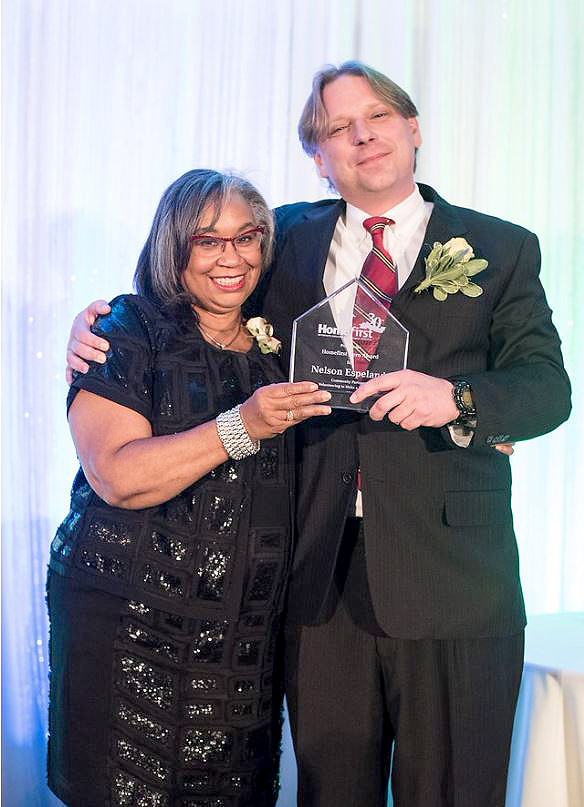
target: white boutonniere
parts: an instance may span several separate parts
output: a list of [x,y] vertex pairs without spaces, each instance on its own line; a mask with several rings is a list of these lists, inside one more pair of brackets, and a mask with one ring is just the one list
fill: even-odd
[[451,239],[443,245],[438,242],[434,243],[431,251],[425,259],[426,278],[413,291],[419,293],[432,286],[435,299],[439,301],[445,301],[448,295],[460,292],[469,297],[479,297],[483,292],[482,287],[468,279],[484,270],[488,265],[488,261],[484,259],[476,259],[472,248],[464,238],[456,237]]
[[279,353],[281,346],[281,341],[277,339],[273,336],[273,327],[264,317],[254,317],[247,320],[245,327],[255,339],[262,354]]

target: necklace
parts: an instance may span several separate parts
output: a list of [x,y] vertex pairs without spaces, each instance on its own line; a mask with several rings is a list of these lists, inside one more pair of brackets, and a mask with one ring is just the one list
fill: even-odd
[[225,343],[221,343],[210,334],[199,322],[198,325],[199,329],[206,338],[211,341],[213,345],[214,345],[221,350],[227,349],[236,339],[240,332],[241,326],[241,322],[239,322],[235,333],[232,338]]

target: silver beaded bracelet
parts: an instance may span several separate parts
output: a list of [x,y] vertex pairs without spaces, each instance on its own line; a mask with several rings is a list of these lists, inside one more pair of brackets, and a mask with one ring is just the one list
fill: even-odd
[[227,411],[219,414],[216,418],[216,424],[219,437],[224,447],[230,458],[239,460],[257,453],[260,448],[260,441],[251,439],[245,427],[240,414],[240,404]]

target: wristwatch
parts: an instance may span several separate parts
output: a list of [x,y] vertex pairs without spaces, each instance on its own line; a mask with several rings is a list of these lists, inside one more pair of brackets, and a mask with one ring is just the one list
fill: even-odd
[[459,412],[459,415],[453,423],[467,426],[475,424],[477,413],[474,403],[470,384],[464,379],[452,380],[453,386],[453,398]]

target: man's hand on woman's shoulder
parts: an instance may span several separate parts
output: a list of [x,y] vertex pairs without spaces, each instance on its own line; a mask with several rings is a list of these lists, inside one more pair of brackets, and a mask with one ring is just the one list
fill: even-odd
[[68,384],[72,383],[74,370],[85,374],[89,368],[87,361],[95,361],[99,363],[105,363],[106,359],[105,353],[109,348],[109,343],[91,332],[91,328],[98,316],[104,315],[110,312],[111,308],[106,301],[101,299],[92,302],[89,306],[78,314],[73,322],[67,347],[67,356],[66,379]]

